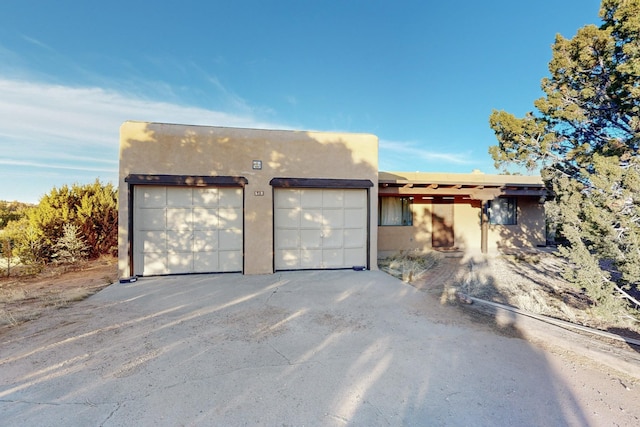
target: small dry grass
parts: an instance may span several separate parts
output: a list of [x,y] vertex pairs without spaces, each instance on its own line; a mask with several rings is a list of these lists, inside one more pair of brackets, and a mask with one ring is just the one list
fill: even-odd
[[640,322],[627,316],[604,316],[595,312],[593,302],[584,292],[565,280],[561,275],[567,261],[553,253],[537,252],[521,254],[470,258],[462,266],[450,287],[471,296],[508,305],[533,313],[547,316],[598,329],[625,331],[628,336],[636,337],[640,336]]
[[25,270],[20,271],[22,275],[0,278],[0,327],[10,327],[39,317],[51,310],[63,309],[92,295],[117,280],[117,263],[114,257],[104,257],[96,260],[88,261],[72,265],[56,265],[45,268],[37,274],[25,274]]
[[457,257],[445,256],[435,251],[424,254],[412,252],[399,253],[394,256],[378,261],[380,269],[422,290],[439,293],[441,304],[456,304],[461,301],[465,302],[464,295],[512,306],[531,313],[543,315],[602,330],[609,331],[635,338],[640,338],[640,322],[624,316],[602,316],[595,312],[592,300],[584,293],[562,278],[561,274],[566,265],[566,260],[553,253],[539,251],[531,253],[506,254],[495,256],[464,256],[460,253]]
[[391,256],[378,261],[379,268],[389,274],[407,283],[411,283],[421,278],[427,271],[435,266],[443,257],[441,253],[433,251],[424,253],[418,252],[399,252]]

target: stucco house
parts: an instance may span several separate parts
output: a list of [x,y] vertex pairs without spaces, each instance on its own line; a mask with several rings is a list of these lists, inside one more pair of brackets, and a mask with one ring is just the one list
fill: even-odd
[[490,175],[477,172],[466,174],[379,172],[379,205],[378,252],[381,256],[400,250],[453,250],[484,253],[536,247],[546,244],[544,203],[546,191],[540,176]]
[[378,141],[376,135],[364,134],[248,129],[138,122],[124,122],[120,131],[119,208],[119,272],[122,277],[154,275],[223,272],[241,272],[247,274],[267,274],[282,270],[351,268],[376,269],[379,254],[401,250],[453,249],[486,251],[544,243],[543,187],[539,177],[518,177],[476,174],[419,174],[378,172]]

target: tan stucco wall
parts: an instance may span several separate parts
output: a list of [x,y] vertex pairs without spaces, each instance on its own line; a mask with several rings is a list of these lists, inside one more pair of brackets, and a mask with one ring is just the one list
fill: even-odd
[[380,171],[379,176],[380,182],[389,181],[400,183],[411,183],[415,184],[422,183],[461,184],[493,185],[498,184],[541,185],[543,182],[539,175],[532,176],[518,175],[507,175],[485,174],[479,171],[465,174],[461,173],[443,173],[421,172],[401,172],[396,171],[392,172]]
[[401,250],[424,251],[432,247],[432,226],[431,217],[432,207],[431,203],[424,203],[414,202],[411,206],[413,218],[413,226],[378,226],[378,251],[380,256],[385,256]]
[[481,223],[480,225],[481,201],[467,201],[459,202],[454,205],[454,228],[456,243],[456,247],[461,250],[470,251],[480,250],[481,246]]
[[546,242],[546,232],[544,206],[539,202],[538,198],[530,197],[525,198],[519,198],[517,202],[517,225],[490,225],[488,237],[488,251],[507,251],[510,249],[517,249],[533,247],[537,245],[544,245]]
[[[269,182],[273,177],[297,178],[368,179],[375,185],[370,190],[370,268],[376,268],[377,250],[377,236],[378,140],[373,134],[359,134],[247,129],[136,122],[125,122],[120,130],[119,233],[119,270],[122,277],[129,274],[128,237],[128,186],[123,179],[130,174],[151,174],[225,176],[243,176],[249,181],[245,189],[244,274],[273,273],[273,192]],[[263,170],[252,170],[252,160],[262,160]],[[255,190],[264,192],[264,196],[255,196]]]

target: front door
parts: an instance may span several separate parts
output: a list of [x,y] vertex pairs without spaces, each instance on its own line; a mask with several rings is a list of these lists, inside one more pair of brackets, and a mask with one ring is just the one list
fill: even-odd
[[454,205],[453,200],[447,199],[433,199],[432,222],[432,247],[440,249],[449,249],[455,247],[454,227],[453,229],[454,219]]

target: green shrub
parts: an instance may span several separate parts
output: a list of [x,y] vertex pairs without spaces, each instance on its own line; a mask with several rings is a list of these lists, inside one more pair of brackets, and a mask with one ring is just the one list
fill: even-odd
[[65,185],[59,188],[54,188],[42,198],[37,206],[26,208],[19,219],[8,222],[3,234],[9,236],[14,243],[13,252],[24,263],[30,265],[50,262],[55,259],[60,259],[61,246],[57,246],[64,237],[66,225],[75,227],[76,236],[81,236],[86,246],[86,257],[93,259],[106,254],[115,256],[117,249],[118,214],[117,201],[117,191],[112,184],[103,184],[98,179],[94,183],[85,185],[74,184],[70,186]]

